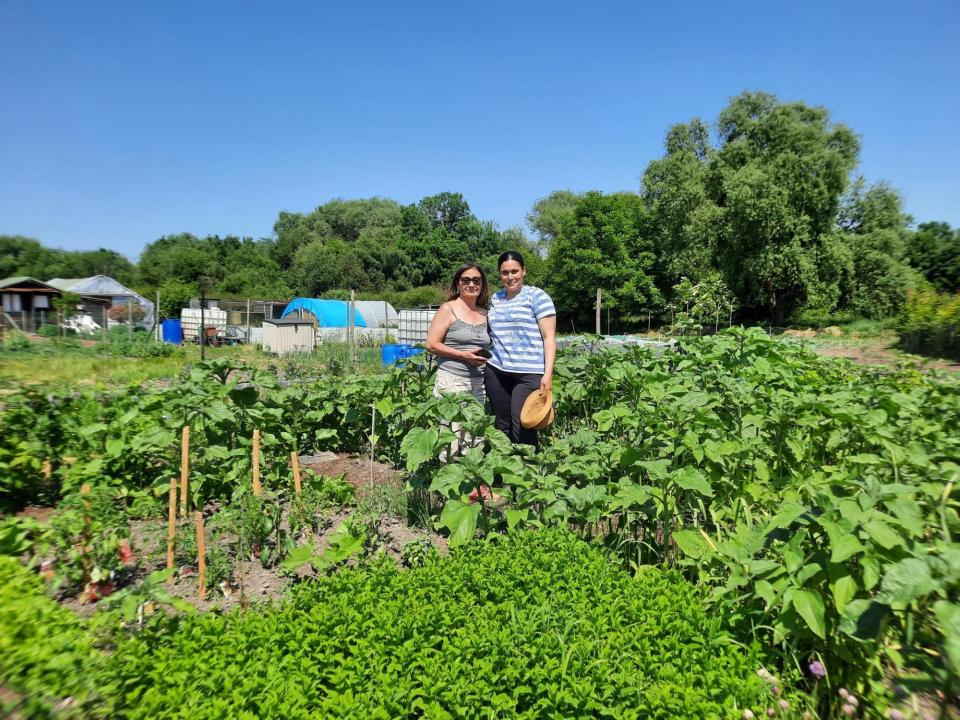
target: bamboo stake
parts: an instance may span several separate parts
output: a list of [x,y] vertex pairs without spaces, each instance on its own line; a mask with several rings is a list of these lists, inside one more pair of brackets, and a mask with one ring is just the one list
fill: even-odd
[[[171,477],[170,482],[168,504],[167,552],[167,562],[166,567],[168,571],[174,569],[175,555],[176,514],[177,512],[177,482],[176,477]],[[172,581],[172,574],[168,581]]]
[[203,515],[200,511],[194,511],[194,519],[196,530],[196,535],[198,559],[198,595],[201,600],[205,599],[206,590],[205,583],[206,562],[205,555],[205,539]]
[[256,496],[262,496],[262,489],[260,481],[260,429],[254,429],[253,434],[252,466],[253,470],[253,494]]
[[182,430],[181,472],[180,487],[180,513],[184,518],[187,514],[189,486],[188,480],[189,470],[189,456],[190,430],[189,426],[184,426]]
[[298,455],[296,451],[291,451],[291,463],[293,472],[294,486],[297,497],[301,496],[301,479],[299,461]]

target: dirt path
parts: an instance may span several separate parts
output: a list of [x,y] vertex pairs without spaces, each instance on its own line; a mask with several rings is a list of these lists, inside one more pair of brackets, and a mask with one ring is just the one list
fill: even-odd
[[826,356],[844,358],[861,365],[906,366],[922,371],[935,371],[951,373],[960,373],[960,363],[946,359],[910,354],[898,349],[896,345],[898,338],[897,334],[891,331],[875,334],[844,334],[810,331],[788,331],[781,337],[803,344],[818,353]]

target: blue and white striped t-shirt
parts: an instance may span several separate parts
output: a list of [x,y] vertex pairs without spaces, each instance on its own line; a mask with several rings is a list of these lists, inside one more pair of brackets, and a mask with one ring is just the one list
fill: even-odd
[[540,288],[524,285],[516,296],[508,298],[505,290],[500,290],[491,297],[488,321],[492,343],[490,365],[506,372],[528,374],[543,374],[545,369],[544,346],[538,323],[541,319],[557,314],[553,302],[547,293]]

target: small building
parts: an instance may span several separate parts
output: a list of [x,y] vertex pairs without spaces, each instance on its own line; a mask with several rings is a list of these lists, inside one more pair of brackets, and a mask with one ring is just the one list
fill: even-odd
[[[112,278],[102,275],[96,275],[85,278],[56,278],[49,280],[47,284],[65,292],[73,293],[88,298],[109,301],[115,310],[111,314],[113,322],[117,324],[126,322],[127,313],[134,318],[134,324],[151,329],[154,323],[154,303],[121,284]],[[87,314],[93,314],[94,307],[90,307]],[[94,319],[100,322],[101,318],[94,315]]]
[[[78,332],[92,332],[101,328],[93,319],[99,319],[105,317],[105,309],[110,303],[104,299],[80,295],[78,305],[74,308],[60,308],[62,315],[54,305],[54,300],[63,297],[64,293],[53,285],[28,277],[13,277],[0,280],[0,297],[2,301],[0,312],[0,330],[10,328],[28,332],[35,332],[44,325],[55,325],[61,320],[64,328]],[[91,317],[83,321],[84,312]]]
[[0,314],[0,324],[5,328],[12,328],[27,332],[34,332],[42,325],[56,322],[56,311],[52,300],[62,297],[62,291],[51,285],[30,277],[23,276],[0,279],[0,300],[2,300],[2,314]]
[[297,353],[310,353],[314,351],[316,346],[316,337],[313,320],[308,319],[290,318],[275,320],[264,320],[262,328],[262,350],[282,356]]

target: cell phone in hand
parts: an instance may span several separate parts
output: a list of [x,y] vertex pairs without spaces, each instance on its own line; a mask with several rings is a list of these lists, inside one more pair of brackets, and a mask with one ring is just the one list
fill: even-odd
[[488,359],[492,357],[492,354],[490,350],[486,348],[481,348],[476,351],[476,354]]

